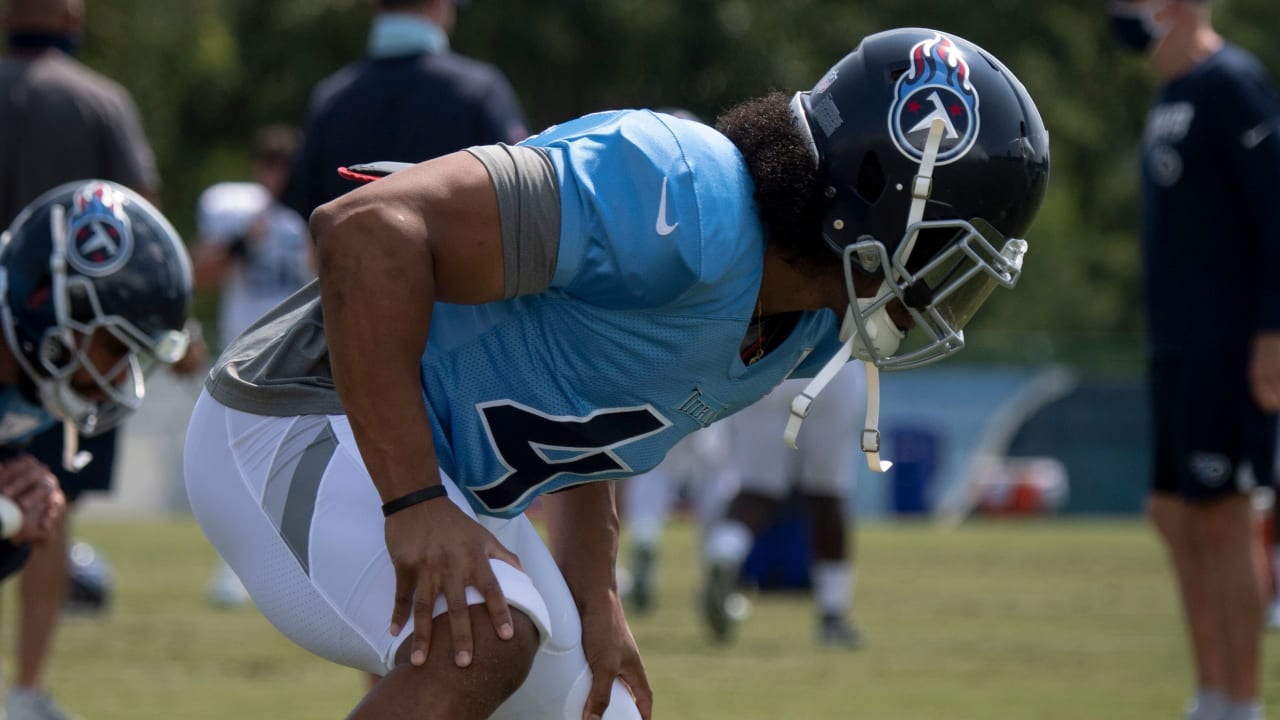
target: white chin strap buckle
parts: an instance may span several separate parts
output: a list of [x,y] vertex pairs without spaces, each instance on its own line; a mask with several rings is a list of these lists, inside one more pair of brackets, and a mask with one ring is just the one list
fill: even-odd
[[[794,449],[798,448],[796,443],[801,424],[811,409],[814,400],[845,365],[852,355],[856,336],[850,336],[811,382],[792,401],[789,418],[784,433],[784,443]],[[872,362],[864,362],[867,379],[867,398],[866,421],[861,437],[861,446],[867,457],[868,465],[874,472],[886,472],[894,463],[880,459],[880,434],[878,429],[879,399],[878,368]]]
[[881,436],[878,427],[879,417],[880,392],[878,378],[878,368],[872,363],[863,363],[866,372],[867,398],[866,416],[861,438],[861,447],[866,455],[869,468],[876,472],[884,472],[890,469],[893,465],[892,461],[881,460],[879,453]]
[[78,449],[79,434],[75,424],[69,421],[64,421],[64,448],[62,462],[64,469],[70,472],[79,472],[91,462],[93,454]]

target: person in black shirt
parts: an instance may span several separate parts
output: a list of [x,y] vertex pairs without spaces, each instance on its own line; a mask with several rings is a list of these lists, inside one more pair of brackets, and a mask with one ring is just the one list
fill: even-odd
[[315,208],[357,187],[355,183],[337,176],[336,168],[374,161],[420,162],[476,145],[519,142],[528,135],[522,110],[508,81],[496,67],[450,52],[447,34],[455,24],[456,4],[454,0],[374,0],[378,10],[372,25],[366,57],[347,66],[319,83],[313,93],[304,130],[304,143],[296,159],[284,202],[306,219]]
[[1259,696],[1259,659],[1264,610],[1250,494],[1255,486],[1272,484],[1280,390],[1280,204],[1274,200],[1280,181],[1280,104],[1269,76],[1253,55],[1225,41],[1212,27],[1208,0],[1111,2],[1112,27],[1123,44],[1145,54],[1162,83],[1148,116],[1142,147],[1142,252],[1149,334],[1150,382],[1155,431],[1151,517],[1171,556],[1192,641],[1199,690],[1186,711],[1188,720],[1258,720],[1264,716]]

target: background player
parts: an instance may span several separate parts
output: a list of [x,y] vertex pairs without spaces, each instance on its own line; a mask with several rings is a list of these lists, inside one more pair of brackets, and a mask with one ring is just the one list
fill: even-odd
[[787,422],[792,401],[804,388],[804,381],[788,380],[756,404],[728,419],[732,441],[732,474],[738,488],[724,515],[710,524],[704,544],[706,579],[702,603],[704,616],[715,638],[730,640],[735,620],[743,615],[733,607],[741,569],[757,538],[770,527],[787,501],[794,499],[802,504],[810,533],[810,576],[818,612],[818,639],[823,645],[853,649],[862,645],[861,633],[849,622],[855,576],[850,540],[853,526],[850,502],[859,460],[857,446],[866,394],[862,363],[849,363],[816,402],[799,435],[796,451],[778,443]]
[[[92,180],[63,184],[34,199],[18,216],[0,239],[0,446],[0,490],[15,498],[24,487],[36,493],[23,503],[26,524],[18,540],[48,540],[64,503],[51,470],[26,452],[26,443],[41,431],[61,421],[68,439],[65,465],[78,468],[92,459],[77,451],[79,435],[101,432],[119,423],[143,402],[146,372],[160,364],[172,363],[184,357],[189,341],[185,326],[191,291],[191,271],[186,249],[166,219],[142,197],[116,183]],[[6,574],[20,567],[25,549],[0,542],[0,562]]]
[[695,518],[701,527],[722,514],[724,504],[730,499],[724,494],[736,491],[733,480],[721,476],[731,474],[732,450],[726,421],[691,433],[673,446],[660,465],[649,472],[627,479],[622,486],[621,513],[630,543],[629,566],[625,568],[626,588],[620,576],[620,588],[631,606],[639,613],[647,612],[656,604],[658,592],[658,567],[662,534],[673,511],[682,499],[692,503]]

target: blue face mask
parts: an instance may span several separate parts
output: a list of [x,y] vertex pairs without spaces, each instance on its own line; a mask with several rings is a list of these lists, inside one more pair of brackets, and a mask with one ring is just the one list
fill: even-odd
[[1152,50],[1159,40],[1163,39],[1168,32],[1167,25],[1159,23],[1154,19],[1155,14],[1161,11],[1166,5],[1150,6],[1140,6],[1134,2],[1113,1],[1108,4],[1107,10],[1113,35],[1127,48],[1137,53],[1146,53]]

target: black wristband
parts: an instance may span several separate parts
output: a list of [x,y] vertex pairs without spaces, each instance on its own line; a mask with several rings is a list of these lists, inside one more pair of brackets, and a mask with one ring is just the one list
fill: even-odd
[[382,511],[385,517],[404,509],[433,499],[447,496],[447,491],[442,484],[423,488],[386,502],[382,506]]

